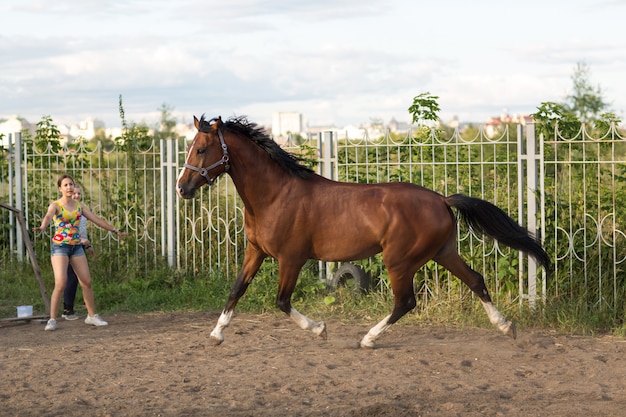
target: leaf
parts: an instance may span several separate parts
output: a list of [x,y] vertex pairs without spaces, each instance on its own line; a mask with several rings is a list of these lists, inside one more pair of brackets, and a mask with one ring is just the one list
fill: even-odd
[[330,295],[329,295],[325,297],[324,298],[324,304],[328,306],[333,304],[336,302],[336,298],[334,296]]

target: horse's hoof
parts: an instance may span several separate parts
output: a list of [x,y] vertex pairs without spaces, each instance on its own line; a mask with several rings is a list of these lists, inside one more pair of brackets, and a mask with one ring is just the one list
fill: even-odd
[[367,335],[361,340],[360,345],[361,348],[373,349],[375,346],[375,345],[374,341],[368,338]]
[[314,333],[320,337],[324,340],[327,340],[327,333],[326,326],[325,322],[320,322],[316,328],[315,327]]
[[210,335],[210,341],[211,345],[216,346],[220,345],[224,340],[224,339],[223,335],[212,335],[214,334]]
[[514,339],[516,339],[517,336],[516,327],[514,323],[515,322],[508,322],[508,323],[507,327],[503,330],[504,334],[509,336],[513,338]]

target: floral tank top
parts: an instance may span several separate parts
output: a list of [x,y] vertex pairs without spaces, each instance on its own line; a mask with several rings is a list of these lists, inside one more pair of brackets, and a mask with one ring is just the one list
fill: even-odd
[[80,237],[79,230],[80,220],[82,216],[82,210],[79,202],[76,202],[76,208],[73,212],[68,210],[56,200],[56,205],[60,208],[60,212],[53,219],[56,230],[52,239],[52,243],[61,244],[77,245],[80,244]]

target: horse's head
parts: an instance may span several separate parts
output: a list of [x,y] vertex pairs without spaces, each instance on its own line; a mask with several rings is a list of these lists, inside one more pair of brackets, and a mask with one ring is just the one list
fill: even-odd
[[228,171],[229,167],[229,157],[227,147],[225,143],[221,129],[222,123],[221,117],[206,121],[203,115],[199,121],[194,115],[194,125],[199,130],[188,149],[188,153],[185,164],[178,177],[176,189],[179,196],[186,199],[193,198],[196,190],[206,183],[212,185],[213,181],[221,174]]

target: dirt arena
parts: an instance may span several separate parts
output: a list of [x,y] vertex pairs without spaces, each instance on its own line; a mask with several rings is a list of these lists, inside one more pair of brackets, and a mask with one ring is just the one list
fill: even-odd
[[328,341],[319,340],[312,333],[299,330],[287,317],[277,314],[253,315],[237,314],[225,332],[225,342],[218,347],[208,344],[208,336],[217,319],[218,312],[134,315],[124,314],[105,316],[111,325],[104,328],[87,327],[81,321],[59,321],[57,332],[43,332],[44,324],[34,322],[0,327],[0,416],[334,416],[383,416],[394,417],[417,416],[626,416],[626,340],[613,337],[577,337],[520,329],[517,341],[501,335],[496,330],[397,325],[382,336],[376,349],[357,349],[358,342],[372,323],[347,324],[334,320],[328,322]]

